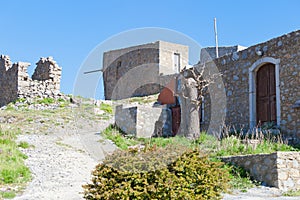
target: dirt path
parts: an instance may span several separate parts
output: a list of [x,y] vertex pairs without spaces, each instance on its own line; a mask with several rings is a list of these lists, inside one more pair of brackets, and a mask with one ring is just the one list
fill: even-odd
[[114,145],[107,141],[105,144],[97,142],[102,138],[98,133],[112,122],[110,121],[101,121],[92,124],[87,122],[85,119],[79,122],[80,124],[80,128],[64,128],[52,134],[30,134],[20,135],[18,139],[22,141],[26,141],[30,144],[34,145],[34,148],[25,149],[24,153],[30,157],[26,160],[26,164],[32,172],[33,178],[22,195],[14,198],[18,200],[33,200],[37,199],[42,200],[56,200],[60,199],[71,200],[76,200],[83,199],[81,192],[83,191],[81,186],[91,180],[91,172],[99,161],[103,160],[105,153],[111,152],[115,149]]

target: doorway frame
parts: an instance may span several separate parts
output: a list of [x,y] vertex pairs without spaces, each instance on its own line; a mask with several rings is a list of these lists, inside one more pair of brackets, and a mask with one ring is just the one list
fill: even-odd
[[276,124],[279,128],[281,119],[280,100],[280,75],[279,77],[280,71],[280,59],[276,59],[271,57],[265,57],[260,59],[253,63],[251,67],[249,69],[249,124],[251,129],[255,128],[257,124],[256,123],[256,78],[257,72],[261,66],[262,67],[265,64],[270,63],[275,65],[275,74],[276,94]]

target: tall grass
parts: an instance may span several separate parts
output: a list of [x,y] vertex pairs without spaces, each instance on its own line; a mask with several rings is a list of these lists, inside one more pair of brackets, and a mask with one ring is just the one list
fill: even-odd
[[103,132],[102,130],[102,136],[103,134],[104,138],[108,139],[114,142],[120,149],[125,150],[132,146],[138,145],[142,145],[150,148],[155,147],[165,147],[169,145],[179,145],[189,147],[194,147],[195,143],[188,139],[184,137],[176,136],[178,137],[161,138],[163,137],[151,138],[136,138],[132,136],[126,136],[120,129],[113,125],[108,126]]
[[[25,165],[23,160],[27,158],[28,157],[18,150],[18,145],[15,141],[16,137],[16,133],[8,131],[3,131],[0,127],[0,185],[5,185],[25,183],[31,179],[31,174],[29,169]],[[0,196],[5,197],[8,195],[6,192],[2,192]]]
[[164,138],[160,137],[156,138],[139,138],[129,137],[124,134],[121,130],[111,124],[109,127],[102,132],[103,136],[107,139],[111,140],[119,147],[124,150],[131,146],[141,144],[139,145],[151,146],[164,147],[168,145],[180,145],[189,147],[194,148],[198,148],[202,151],[212,156],[219,156],[242,155],[250,154],[271,153],[278,151],[297,151],[298,149],[288,145],[282,138],[282,137],[279,133],[274,134],[265,130],[257,130],[244,134],[238,131],[233,132],[229,132],[230,128],[224,131],[221,138],[217,138],[212,135],[202,132],[197,140],[193,141],[188,139],[184,137],[176,136],[177,137]]

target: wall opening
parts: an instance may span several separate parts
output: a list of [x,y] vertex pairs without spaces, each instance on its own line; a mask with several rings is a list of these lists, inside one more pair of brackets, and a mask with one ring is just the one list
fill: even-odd
[[[264,114],[261,110],[258,114],[258,109],[269,109],[273,106],[273,111],[275,112],[272,117],[271,109],[267,115],[271,116],[270,117],[271,121],[275,122],[277,126],[280,126],[280,90],[279,71],[280,67],[279,62],[280,64],[280,59],[276,59],[269,57],[265,57],[260,59],[253,63],[249,70],[249,109],[250,117],[249,122],[250,128],[255,128],[259,119]],[[263,96],[257,93],[261,91],[257,91],[258,85],[257,86],[258,79],[262,79],[258,81],[266,81],[267,79],[264,80],[264,76],[259,75],[261,74],[260,68],[264,71],[270,71],[268,72],[271,77],[274,76],[275,80],[274,79],[275,85],[275,94],[267,95],[269,99],[268,99],[270,106],[261,104],[257,105],[258,101],[262,101]],[[272,66],[275,66],[274,75],[270,75]],[[265,89],[266,90],[270,90],[270,87],[274,87],[269,85],[269,87],[265,86]],[[263,116],[263,118],[269,120],[268,116]],[[264,69],[263,66],[271,66]],[[267,81],[269,82],[272,80],[270,79]],[[274,119],[272,121],[272,118],[276,118]],[[260,89],[263,91],[264,89]]]

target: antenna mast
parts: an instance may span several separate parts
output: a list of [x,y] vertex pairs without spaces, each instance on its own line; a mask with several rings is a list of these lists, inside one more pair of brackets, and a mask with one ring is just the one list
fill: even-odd
[[216,48],[215,46],[216,54],[216,58],[220,57],[219,56],[218,48],[218,44],[217,29],[217,22],[215,17],[214,20],[214,28],[215,36],[215,40]]

